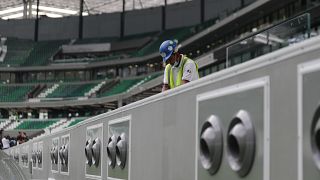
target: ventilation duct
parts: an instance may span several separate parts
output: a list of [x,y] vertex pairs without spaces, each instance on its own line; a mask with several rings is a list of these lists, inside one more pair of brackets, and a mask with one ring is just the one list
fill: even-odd
[[116,151],[117,137],[114,135],[113,134],[110,138],[109,136],[107,148],[108,160],[108,165],[112,168],[114,168],[116,164]]
[[240,110],[231,121],[228,129],[227,138],[227,158],[230,166],[233,171],[237,172],[240,177],[244,177],[249,173],[252,166],[254,160],[255,150],[255,134],[252,122],[249,113],[243,110]]
[[124,168],[126,164],[127,148],[127,144],[126,137],[125,133],[123,133],[118,137],[117,141],[116,150],[116,158],[117,164],[121,169],[125,169]]
[[223,142],[222,131],[220,125],[220,121],[218,117],[214,115],[211,115],[205,122],[202,127],[200,135],[200,160],[203,168],[207,170],[211,175],[215,174],[218,170],[220,166],[222,157],[223,149]]

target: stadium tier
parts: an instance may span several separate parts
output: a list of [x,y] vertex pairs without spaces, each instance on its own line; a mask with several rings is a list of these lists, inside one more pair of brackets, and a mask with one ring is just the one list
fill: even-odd
[[20,66],[25,63],[25,62],[27,58],[33,50],[34,43],[35,44],[37,44],[33,41],[29,40],[25,40],[14,38],[8,38],[5,43],[5,44],[7,47],[7,53],[5,57],[3,62],[0,63],[1,66],[9,67],[14,66]]
[[22,65],[25,66],[33,66],[46,65],[50,62],[50,58],[56,53],[57,53],[61,46],[62,45],[68,42],[69,41],[47,41],[43,42],[39,42],[34,45],[33,49],[27,57],[25,61]]
[[60,84],[58,88],[54,90],[54,91],[46,96],[48,98],[55,98],[62,97],[60,98],[71,97],[80,97],[85,96],[85,93],[89,92],[92,88],[98,84],[99,83],[90,83],[86,84]]
[[[1,63],[1,66],[6,66],[10,67],[15,66],[43,66],[52,63],[64,63],[87,62],[95,62],[119,59],[123,59],[133,57],[142,57],[149,54],[158,52],[159,44],[165,40],[169,39],[172,37],[180,42],[193,35],[200,29],[204,29],[201,25],[179,28],[178,28],[156,33],[148,33],[128,36],[121,39],[115,37],[113,38],[92,38],[77,40],[71,44],[80,45],[86,45],[106,43],[110,43],[112,48],[114,44],[117,49],[111,48],[110,52],[98,55],[90,55],[93,56],[99,56],[92,58],[70,58],[75,55],[64,55],[62,60],[58,57],[62,55],[57,55],[61,50],[62,45],[70,44],[73,40],[47,41],[34,42],[29,40],[15,39],[9,38],[4,45],[8,47],[8,53],[6,54],[4,62]],[[140,38],[141,47],[131,47],[128,52],[126,42],[136,40],[138,43]],[[83,53],[80,49],[77,54]]]
[[76,118],[74,119],[69,123],[67,127],[71,127],[85,120],[87,118]]
[[8,102],[25,101],[28,97],[28,93],[32,92],[30,91],[36,86],[30,85],[23,85],[19,86],[9,85],[11,86],[4,85],[0,85],[0,101],[3,102]]
[[145,83],[161,75],[163,73],[157,73],[146,76],[130,79],[124,79],[119,81],[115,80],[97,81],[82,83],[78,82],[66,83],[47,84],[43,83],[41,85],[37,84],[21,85],[0,85],[0,102],[14,102],[25,101],[31,98],[43,98],[41,99],[61,98],[89,97],[94,94],[98,97],[110,96],[119,94],[124,93],[135,87]]
[[42,121],[34,120],[23,120],[23,122],[18,125],[18,126],[13,129],[18,130],[32,130],[41,129],[39,130],[47,128],[51,125],[57,122],[57,120],[40,120]]

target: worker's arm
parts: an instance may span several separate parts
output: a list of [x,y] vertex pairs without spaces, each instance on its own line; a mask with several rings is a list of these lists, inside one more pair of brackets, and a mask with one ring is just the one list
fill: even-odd
[[187,80],[182,80],[182,84],[185,84],[191,81]]
[[163,92],[169,89],[169,85],[167,84],[163,84],[162,88],[162,92]]
[[194,77],[199,74],[198,73],[196,65],[193,61],[188,61],[184,66],[182,78],[182,84],[185,84],[197,78]]

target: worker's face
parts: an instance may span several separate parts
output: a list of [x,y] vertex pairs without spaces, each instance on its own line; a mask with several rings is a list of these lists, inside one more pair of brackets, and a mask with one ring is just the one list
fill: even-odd
[[173,66],[175,61],[177,60],[177,53],[173,53],[175,54],[172,54],[170,58],[168,59],[166,63],[169,64],[171,64]]

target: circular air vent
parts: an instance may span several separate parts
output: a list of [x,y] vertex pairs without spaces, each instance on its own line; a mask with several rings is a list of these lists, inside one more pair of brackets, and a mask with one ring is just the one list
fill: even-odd
[[37,154],[37,158],[38,164],[41,164],[42,162],[42,151],[40,150],[38,150]]
[[203,167],[205,169],[212,175],[216,173],[220,166],[222,157],[223,148],[223,144],[222,131],[221,129],[219,120],[217,116],[213,115],[211,115],[205,122],[202,127],[200,135],[200,160]]
[[116,164],[116,151],[117,137],[114,135],[113,134],[110,138],[109,136],[107,148],[108,161],[108,165],[112,168],[114,168]]
[[64,165],[64,161],[63,154],[62,156],[64,146],[61,146],[59,149],[59,156],[61,164],[62,165]]
[[64,164],[67,165],[68,165],[68,144],[65,144],[63,150],[62,155],[64,160]]
[[124,168],[126,164],[127,150],[127,144],[126,137],[125,133],[123,133],[118,137],[117,141],[116,150],[116,158],[117,164],[121,169],[125,169]]
[[87,160],[86,163],[87,164],[90,166],[92,165],[92,143],[91,139],[88,139],[86,142],[85,151],[85,155]]
[[100,158],[100,150],[101,142],[99,138],[96,138],[92,143],[92,156],[93,158],[92,163],[97,167],[99,166]]
[[32,153],[32,163],[35,164],[36,164],[37,160],[36,162],[36,151],[33,150]]
[[227,158],[230,166],[233,171],[237,172],[239,176],[244,177],[250,172],[252,165],[254,161],[255,151],[255,134],[253,126],[250,117],[249,113],[243,110],[240,110],[231,121],[228,129],[227,140]]

